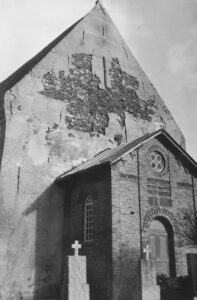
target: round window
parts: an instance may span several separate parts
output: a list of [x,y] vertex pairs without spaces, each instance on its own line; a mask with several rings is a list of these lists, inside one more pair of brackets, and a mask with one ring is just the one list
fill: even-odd
[[151,166],[152,170],[156,172],[160,172],[163,171],[163,170],[165,166],[165,161],[163,155],[161,153],[154,151],[155,152],[151,152],[150,156],[151,162]]

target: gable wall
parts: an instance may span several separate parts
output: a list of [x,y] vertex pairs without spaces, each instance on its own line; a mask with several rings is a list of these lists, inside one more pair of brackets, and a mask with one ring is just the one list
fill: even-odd
[[[161,183],[153,183],[153,186],[157,185],[157,192],[158,190],[158,185],[162,188],[161,192],[165,194],[158,197],[158,203],[161,203],[161,198],[164,198],[163,205],[159,205],[160,207],[165,209],[172,213],[174,217],[177,222],[177,226],[182,226],[182,220],[184,216],[184,211],[185,209],[191,213],[194,213],[193,190],[192,181],[192,177],[190,171],[182,163],[177,157],[176,153],[173,153],[155,139],[152,139],[149,143],[145,145],[141,148],[139,153],[140,161],[140,173],[143,179],[141,179],[141,188],[144,192],[141,199],[142,203],[142,221],[149,209],[153,206],[149,204],[147,200],[149,198],[154,197],[154,195],[150,194],[150,190],[152,190],[147,187],[150,182],[147,182],[147,178],[159,180],[165,180],[165,184]],[[191,245],[187,247],[181,246],[181,238],[174,226],[175,257],[176,263],[176,276],[187,275],[186,253],[190,251],[196,251],[191,249]],[[149,149],[154,145],[159,145],[158,151],[163,149],[168,166],[166,171],[163,175],[159,177],[156,173],[151,170],[149,161],[150,153]],[[146,242],[146,234],[144,231],[143,237],[143,241]],[[168,194],[170,190],[171,194],[171,197],[165,195],[166,191]],[[169,200],[170,198],[172,202],[172,206],[170,206],[167,200]],[[167,182],[169,182],[168,188],[163,189]]]
[[[150,224],[151,218],[144,224],[147,213],[156,206],[160,209],[160,213],[154,215],[154,217],[159,216],[162,212],[167,213],[174,230],[175,256],[175,269],[177,276],[187,275],[186,253],[197,251],[194,246],[183,246],[181,242],[182,240],[176,230],[180,220],[182,221],[183,217],[182,210],[187,209],[191,214],[194,212],[192,179],[190,173],[177,158],[176,155],[169,150],[156,139],[151,140],[139,148],[140,199],[141,211],[142,245],[142,250],[147,243],[148,229]],[[133,292],[133,299],[139,299],[139,295],[135,293],[135,289],[140,280],[139,272],[140,246],[140,223],[139,204],[138,181],[136,177],[138,175],[137,162],[137,152],[136,150],[129,154],[114,165],[112,172],[112,223],[113,267],[114,293],[119,293],[119,299],[128,299]],[[166,160],[167,166],[160,178],[150,167],[150,161],[149,161],[151,149],[162,152]],[[121,295],[121,286],[127,285],[127,295]],[[132,281],[133,285],[131,290],[127,283]]]

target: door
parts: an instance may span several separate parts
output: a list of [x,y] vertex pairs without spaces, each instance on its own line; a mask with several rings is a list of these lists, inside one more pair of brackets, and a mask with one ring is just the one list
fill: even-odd
[[156,270],[157,274],[165,274],[169,276],[169,243],[168,234],[163,224],[158,220],[154,220],[151,222],[149,236],[151,252],[151,258],[155,261],[156,265]]

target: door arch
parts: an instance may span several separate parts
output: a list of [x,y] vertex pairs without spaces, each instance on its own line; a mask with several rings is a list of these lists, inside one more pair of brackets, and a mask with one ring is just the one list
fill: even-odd
[[156,267],[156,272],[159,276],[159,274],[164,274],[168,276],[175,276],[175,264],[174,247],[174,243],[173,230],[171,225],[168,220],[163,217],[158,217],[154,219],[153,219],[150,225],[148,234],[151,251],[151,259],[155,261]]

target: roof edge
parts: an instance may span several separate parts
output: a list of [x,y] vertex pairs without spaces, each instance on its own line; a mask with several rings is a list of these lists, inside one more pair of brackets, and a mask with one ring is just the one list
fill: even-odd
[[191,163],[192,164],[197,168],[197,162],[189,155],[187,151],[182,148],[172,137],[166,130],[162,128],[156,131],[148,137],[144,141],[139,143],[138,145],[124,153],[121,157],[113,161],[112,163],[114,163],[126,155],[130,152],[136,149],[137,148],[139,148],[142,144],[146,143],[151,139],[156,137],[161,134],[163,134],[182,154],[187,157],[187,158]]
[[[115,163],[120,160],[129,153],[137,149],[150,140],[157,137],[162,135],[166,139],[173,145],[178,152],[182,154],[183,157],[185,157],[190,165],[191,170],[197,170],[197,162],[179,145],[171,136],[167,131],[163,129],[160,129],[156,131],[149,134],[144,135],[144,140],[143,137],[137,139],[129,143],[125,144],[122,145],[123,149],[126,145],[127,146],[127,150],[111,161],[109,157],[105,160],[97,161],[95,165],[84,167],[86,168],[77,170],[80,166],[84,165],[83,164],[62,174],[54,180],[56,182],[62,181],[69,177],[91,170],[94,168],[102,166],[106,164],[111,165]],[[132,143],[136,141],[136,140],[140,139],[139,143],[135,144],[132,148]],[[110,150],[113,151],[118,148],[119,151],[121,147],[121,146],[116,147]],[[94,157],[83,163],[85,164],[89,161],[91,161]],[[128,150],[128,147],[131,143],[131,146]],[[107,151],[106,155],[110,154]],[[71,172],[74,171],[75,169],[75,172]]]
[[66,179],[70,178],[70,177],[78,175],[76,174],[81,174],[88,171],[92,171],[94,169],[102,167],[100,166],[110,165],[112,164],[108,161],[107,161],[96,165],[94,165],[86,169],[83,169],[78,171],[74,173],[69,174],[69,170],[67,173],[63,173],[63,175],[61,175],[55,178],[54,182],[57,183],[61,182]]
[[56,45],[74,29],[76,25],[84,19],[87,14],[81,18],[73,24],[63,32],[45,47],[39,52],[15,71],[13,73],[0,83],[0,92],[3,93],[10,89],[24,77],[29,71],[47,55]]

